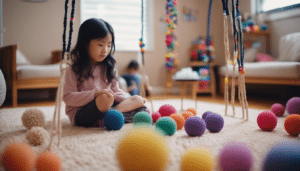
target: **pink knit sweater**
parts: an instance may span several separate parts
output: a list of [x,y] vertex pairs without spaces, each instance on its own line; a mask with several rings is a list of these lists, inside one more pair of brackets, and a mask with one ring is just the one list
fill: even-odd
[[115,79],[110,83],[105,83],[101,78],[101,72],[100,65],[97,65],[93,67],[93,78],[90,77],[82,82],[80,85],[78,81],[77,80],[76,75],[71,66],[66,70],[65,83],[64,87],[63,100],[65,102],[66,106],[66,113],[68,116],[70,120],[72,125],[75,126],[75,124],[74,117],[76,112],[84,106],[93,100],[94,100],[94,96],[95,92],[104,89],[111,89],[116,94],[115,101],[120,102],[124,100],[129,97],[128,93],[126,93],[122,90],[119,87],[117,79]]

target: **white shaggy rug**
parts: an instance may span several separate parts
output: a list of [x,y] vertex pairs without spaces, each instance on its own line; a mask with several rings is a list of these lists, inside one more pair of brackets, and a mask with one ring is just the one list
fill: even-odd
[[[288,135],[284,129],[284,122],[286,115],[278,119],[277,127],[271,132],[265,132],[260,130],[256,122],[257,115],[263,110],[249,109],[249,121],[241,120],[241,108],[236,106],[236,118],[224,116],[224,112],[225,106],[221,104],[208,103],[197,101],[197,115],[201,117],[204,112],[209,110],[220,114],[224,117],[225,124],[223,129],[218,133],[210,133],[207,129],[201,137],[189,137],[186,133],[184,129],[178,131],[172,136],[165,137],[171,150],[167,171],[176,171],[180,170],[180,163],[182,154],[189,148],[200,146],[206,148],[211,151],[214,156],[214,170],[220,170],[218,163],[218,155],[220,150],[224,143],[233,140],[246,143],[250,146],[254,156],[254,165],[252,170],[261,170],[261,165],[264,158],[271,146],[278,142],[289,140],[300,140],[300,137],[292,137]],[[117,131],[108,131],[104,129],[94,128],[86,128],[72,127],[66,115],[64,115],[64,105],[62,109],[63,114],[61,118],[63,131],[60,147],[57,146],[57,136],[51,149],[58,154],[62,161],[62,169],[68,171],[87,171],[102,170],[113,171],[120,170],[115,154],[116,149],[116,145],[124,133],[133,128],[133,124],[125,124],[121,130]],[[21,117],[23,113],[27,108],[14,108],[10,109],[0,109],[0,154],[2,154],[4,149],[7,144],[13,141],[25,141],[25,135],[27,130],[22,126]],[[181,101],[178,99],[170,99],[168,100],[154,100],[153,102],[155,111],[158,111],[159,107],[165,104],[170,104],[180,111]],[[45,129],[50,131],[50,125],[53,116],[54,106],[48,107],[36,107],[43,111],[46,117],[46,124]],[[49,141],[39,146],[33,146],[33,149],[37,155],[47,148]],[[196,106],[193,100],[184,100],[184,109]],[[233,114],[230,106],[229,108],[229,115]],[[145,104],[150,108],[150,101]],[[1,165],[0,170],[4,170]]]

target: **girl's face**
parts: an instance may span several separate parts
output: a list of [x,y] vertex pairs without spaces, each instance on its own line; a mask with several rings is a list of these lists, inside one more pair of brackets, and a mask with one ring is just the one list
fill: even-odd
[[102,62],[109,54],[111,52],[112,38],[111,34],[108,34],[105,38],[99,39],[95,39],[91,40],[88,46],[88,52],[90,59],[91,63],[94,65],[95,65],[99,62]]

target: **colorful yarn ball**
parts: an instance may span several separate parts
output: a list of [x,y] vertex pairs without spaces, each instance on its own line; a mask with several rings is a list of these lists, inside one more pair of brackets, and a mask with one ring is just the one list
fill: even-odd
[[268,29],[267,25],[263,24],[260,26],[260,30],[263,31],[267,30]]
[[275,144],[267,154],[263,162],[263,171],[298,171],[300,167],[300,143],[296,141],[284,141],[286,142],[281,142],[277,144]]
[[154,130],[145,128],[135,129],[128,131],[120,140],[116,152],[117,159],[120,166],[122,170],[130,170],[157,171],[161,171],[166,169],[170,151],[166,142],[163,137],[157,134]]
[[286,108],[289,114],[300,114],[300,97],[294,97],[289,100],[288,101],[286,105]]
[[184,128],[185,128],[186,133],[190,136],[199,136],[203,135],[206,129],[206,124],[204,120],[196,116],[191,116],[193,117],[189,117],[185,122]]
[[1,158],[2,164],[5,169],[5,170],[12,171],[30,171],[33,169],[35,162],[35,155],[31,148],[28,144],[22,143],[14,143],[7,146],[6,147],[3,153]]
[[174,135],[177,129],[177,125],[175,121],[175,120],[170,117],[160,117],[162,118],[158,119],[155,125],[155,128],[156,130],[161,132],[165,135],[169,135],[170,136]]
[[151,116],[150,116],[148,112],[142,111],[137,113],[136,113],[133,119],[133,124],[137,124],[144,123],[152,125],[153,121]]
[[181,114],[184,118],[185,120],[192,116],[194,116],[192,112],[188,111],[185,112]]
[[25,126],[28,130],[31,129],[33,127],[44,127],[45,123],[45,117],[43,112],[39,109],[34,108],[30,108],[30,109],[25,110],[21,118],[24,128]]
[[30,144],[34,146],[40,145],[44,143],[45,141],[50,139],[50,135],[48,131],[47,131],[42,127],[34,127],[32,128],[28,131],[26,133],[25,138],[29,143]]
[[123,127],[125,120],[124,116],[120,111],[116,110],[112,110],[108,111],[105,115],[104,120],[104,124],[107,130],[119,130]]
[[189,149],[183,154],[182,158],[181,156],[181,161],[180,165],[181,171],[194,171],[198,170],[205,171],[211,171],[213,168],[213,157],[212,153],[208,150],[204,148],[200,147],[194,147]]
[[177,130],[181,130],[183,127],[185,123],[185,119],[182,115],[176,114],[172,114],[168,117],[171,117],[176,122],[177,126]]
[[251,169],[253,165],[253,155],[251,150],[249,146],[245,143],[231,141],[233,142],[228,142],[224,144],[219,153],[219,164],[221,168],[223,171],[242,170],[247,171],[251,170]]
[[208,114],[213,114],[213,112],[209,111],[207,111],[203,113],[202,118],[203,119],[205,119]]
[[53,152],[49,151],[45,151],[47,152],[43,152],[37,159],[36,164],[37,171],[60,171],[61,169],[61,161],[58,155]]
[[277,118],[275,114],[271,111],[264,111],[260,113],[257,118],[257,123],[260,129],[264,131],[273,131],[277,125]]
[[168,116],[172,114],[177,113],[176,109],[171,105],[167,104],[166,104],[164,105],[163,105],[159,108],[158,112],[160,113],[162,117],[164,116]]
[[206,127],[210,132],[215,133],[220,132],[224,126],[224,120],[222,116],[217,114],[208,114],[205,119],[206,125]]
[[159,112],[153,112],[151,116],[152,116],[152,119],[154,123],[157,122],[158,119],[162,117],[161,116]]
[[193,113],[194,116],[198,114],[197,113],[196,109],[192,108],[189,108],[185,111],[188,111],[192,113]]
[[300,133],[300,115],[296,114],[292,114],[290,115],[286,118],[284,123],[284,127],[287,132],[288,133],[292,136],[298,136]]
[[271,111],[278,117],[282,117],[283,116],[285,111],[285,107],[281,104],[280,103],[276,103],[271,106]]

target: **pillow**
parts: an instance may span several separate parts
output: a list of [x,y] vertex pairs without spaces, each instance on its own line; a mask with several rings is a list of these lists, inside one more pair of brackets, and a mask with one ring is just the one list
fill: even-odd
[[16,61],[17,65],[30,65],[31,64],[20,50],[17,49],[16,56]]
[[296,33],[291,33],[284,36],[280,38],[279,47],[279,60],[282,61],[300,61],[300,32],[294,32]]
[[248,48],[247,47],[244,51],[244,62],[255,62],[255,58],[257,53],[260,46],[260,43],[256,42],[252,44],[252,47]]
[[270,55],[262,53],[257,53],[256,56],[255,60],[258,62],[264,62],[275,61]]

